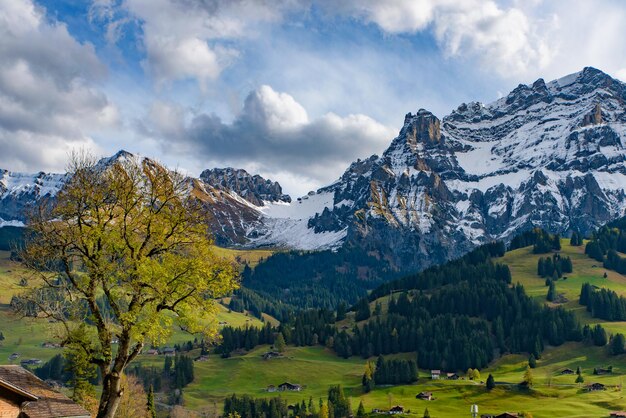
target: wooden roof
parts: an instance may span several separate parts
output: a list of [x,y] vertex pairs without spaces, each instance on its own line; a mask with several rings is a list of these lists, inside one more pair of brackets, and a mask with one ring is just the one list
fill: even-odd
[[22,405],[22,412],[26,418],[54,418],[65,417],[67,418],[90,417],[89,412],[63,394],[54,390],[44,382],[26,369],[16,365],[4,365],[0,367],[0,385],[27,399]]

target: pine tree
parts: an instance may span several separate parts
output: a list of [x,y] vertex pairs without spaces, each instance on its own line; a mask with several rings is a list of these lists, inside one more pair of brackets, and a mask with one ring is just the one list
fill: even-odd
[[486,382],[486,386],[487,390],[491,390],[495,388],[495,380],[492,375],[493,374],[489,374],[489,375]]
[[349,417],[352,413],[349,400],[345,396],[343,389],[341,385],[331,386],[328,391],[329,414],[336,418],[345,418]]
[[163,371],[164,375],[169,376],[171,372],[172,363],[172,359],[170,356],[166,356],[164,360],[164,367]]
[[337,305],[336,318],[337,321],[340,321],[346,318],[346,312],[347,308],[344,302],[342,301]]
[[428,409],[427,407],[424,411],[423,418],[431,418],[431,416],[428,410]]
[[357,410],[356,417],[361,418],[366,416],[365,411],[362,400],[360,402]]
[[356,311],[355,318],[356,321],[361,321],[367,319],[371,316],[371,312],[369,302],[367,298],[364,298],[360,299],[355,308]]
[[576,383],[584,383],[584,379],[582,375],[579,374],[576,379],[575,382]]
[[154,390],[153,385],[150,385],[149,391],[147,395],[147,406],[149,414],[151,418],[156,418],[156,410],[154,400]]
[[533,369],[536,368],[536,359],[533,353],[529,357],[528,362],[528,366]]
[[619,333],[614,336],[613,337],[611,341],[611,352],[613,355],[617,355],[622,354],[625,352],[625,344],[626,342],[624,334]]
[[549,289],[546,298],[548,301],[552,302],[557,299],[556,298],[557,296],[555,286],[553,281],[552,281],[549,286]]

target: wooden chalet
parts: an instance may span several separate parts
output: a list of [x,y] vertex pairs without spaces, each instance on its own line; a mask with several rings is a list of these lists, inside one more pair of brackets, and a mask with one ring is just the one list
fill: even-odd
[[433,397],[432,392],[420,392],[416,397],[417,399],[429,401],[433,400]]
[[17,365],[0,366],[0,418],[90,418],[90,413],[63,394],[53,389],[43,381],[27,370]]
[[606,390],[606,386],[604,384],[598,383],[596,383],[598,382],[587,385],[585,388],[585,390],[589,392],[596,391],[601,391]]
[[610,413],[610,417],[613,418],[626,418],[626,411],[613,411]]
[[456,373],[446,373],[446,378],[449,380],[458,380],[460,378],[458,374]]
[[288,382],[281,383],[283,384],[278,385],[278,390],[281,391],[300,391],[302,390],[302,386],[297,384],[292,384]]
[[440,370],[431,370],[431,379],[436,380],[438,380],[440,378],[441,372]]
[[389,414],[393,415],[400,414],[404,414],[404,410],[403,406],[397,405],[396,405],[389,410]]

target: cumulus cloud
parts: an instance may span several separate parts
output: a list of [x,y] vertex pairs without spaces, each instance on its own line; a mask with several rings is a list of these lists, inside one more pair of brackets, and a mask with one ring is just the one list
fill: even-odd
[[65,24],[47,20],[44,10],[38,7],[30,0],[0,0],[0,105],[0,166],[13,169],[62,169],[65,165],[68,151],[77,147],[96,149],[95,141],[87,134],[87,128],[94,129],[114,125],[117,120],[117,111],[104,94],[93,87],[92,83],[106,75],[106,68],[99,62],[92,45],[78,43],[68,32]]
[[194,155],[197,160],[205,162],[205,167],[209,167],[215,162],[232,165],[267,174],[290,185],[298,192],[303,192],[315,186],[319,187],[339,177],[350,162],[359,157],[365,157],[382,151],[394,135],[394,131],[364,115],[350,115],[343,117],[333,113],[326,114],[318,118],[310,119],[305,109],[289,94],[277,92],[266,85],[251,92],[247,97],[240,115],[231,123],[226,123],[217,116],[203,113],[189,116],[181,107],[160,102],[155,103],[148,115],[139,124],[141,135],[158,139],[166,153],[179,153],[183,155]]
[[239,53],[228,43],[234,40],[252,36],[258,23],[275,21],[281,19],[283,10],[289,8],[291,4],[289,0],[272,2],[249,0],[122,0],[120,4],[113,0],[96,0],[91,9],[90,15],[93,20],[107,22],[107,38],[114,43],[119,39],[121,27],[133,20],[142,27],[142,38],[146,53],[143,65],[159,85],[177,80],[194,79],[198,81],[201,88],[205,89],[208,82],[216,79],[224,69],[229,66]]
[[[553,47],[547,43],[547,26],[542,19],[529,19],[522,9],[516,7],[502,8],[495,1],[487,0],[392,0],[383,2],[375,0],[355,0],[343,2],[337,11],[356,16],[366,21],[377,25],[386,32],[394,34],[409,33],[431,30],[437,42],[448,56],[477,58],[483,65],[505,76],[517,76],[525,73],[531,68],[544,67],[549,63]],[[335,2],[329,2],[326,7],[332,8]]]

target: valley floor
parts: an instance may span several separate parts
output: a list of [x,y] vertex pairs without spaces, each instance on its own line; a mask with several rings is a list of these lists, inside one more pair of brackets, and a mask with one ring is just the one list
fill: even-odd
[[[414,416],[422,416],[425,408],[436,418],[469,416],[470,406],[477,403],[480,413],[529,412],[535,417],[608,417],[611,410],[626,410],[626,399],[621,388],[626,372],[626,355],[610,356],[606,348],[593,347],[578,343],[568,343],[558,347],[548,347],[533,370],[535,385],[531,391],[521,390],[515,385],[521,381],[527,362],[526,355],[506,355],[480,371],[483,382],[491,372],[499,385],[490,393],[481,382],[463,380],[453,381],[431,381],[429,371],[421,370],[417,384],[377,388],[370,393],[363,393],[360,382],[366,361],[358,356],[344,360],[328,349],[321,347],[288,347],[283,359],[262,360],[261,355],[270,348],[265,345],[227,359],[211,354],[207,361],[195,363],[195,381],[184,389],[186,409],[220,414],[224,398],[234,393],[259,397],[282,396],[291,403],[308,401],[311,396],[316,405],[319,398],[325,398],[330,385],[341,384],[350,398],[354,411],[362,400],[367,412],[400,404]],[[0,328],[6,339],[0,342],[0,364],[10,363],[9,356],[16,351],[22,356],[13,363],[26,358],[37,358],[44,361],[61,352],[59,348],[44,348],[41,343],[53,341],[57,330],[55,324],[12,316],[9,305],[12,295],[20,291],[19,279],[24,273],[19,264],[9,261],[8,254],[0,252]],[[563,240],[561,253],[572,258],[574,270],[567,278],[556,281],[557,291],[567,299],[565,307],[576,311],[581,323],[601,323],[610,332],[626,332],[626,323],[601,321],[593,318],[577,303],[581,285],[585,282],[607,287],[626,296],[626,277],[604,269],[583,253],[585,247],[572,247],[567,240]],[[547,289],[544,280],[536,275],[538,255],[533,254],[529,247],[507,253],[502,259],[512,270],[513,282],[522,282],[528,294],[544,302]],[[222,308],[217,320],[236,326],[261,324],[258,320]],[[286,382],[305,386],[301,392],[267,393],[266,387]],[[576,375],[560,375],[563,369],[581,367],[585,383],[581,386],[574,383]],[[163,366],[163,357],[142,355],[137,361],[145,365]],[[582,386],[595,382],[607,385],[607,391],[587,393]],[[615,372],[611,375],[593,376],[592,369],[611,366]],[[432,391],[435,399],[431,401],[418,400],[415,396],[421,391]],[[194,338],[178,331],[171,340],[170,345]],[[396,356],[413,358],[411,353]],[[602,278],[606,271],[609,278]]]

